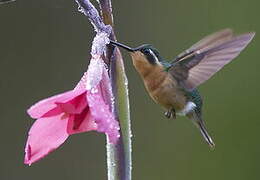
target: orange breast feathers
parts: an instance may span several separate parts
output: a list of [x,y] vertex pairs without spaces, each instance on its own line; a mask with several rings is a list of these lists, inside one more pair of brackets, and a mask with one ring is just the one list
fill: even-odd
[[142,53],[137,51],[138,52],[131,53],[133,64],[136,69],[142,78],[144,82],[146,88],[150,96],[151,96],[153,100],[167,109],[170,109],[174,107],[177,109],[181,109],[185,106],[186,102],[186,98],[183,93],[180,89],[177,84],[177,82],[169,73],[165,72],[164,67],[159,63],[155,64],[151,64],[145,57]]

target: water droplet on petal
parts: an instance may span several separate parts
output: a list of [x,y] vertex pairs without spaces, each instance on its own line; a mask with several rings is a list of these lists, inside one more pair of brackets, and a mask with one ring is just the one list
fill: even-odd
[[112,125],[111,123],[109,126],[110,129],[113,129],[114,127],[113,123]]
[[98,89],[96,88],[92,88],[91,91],[92,94],[98,93]]

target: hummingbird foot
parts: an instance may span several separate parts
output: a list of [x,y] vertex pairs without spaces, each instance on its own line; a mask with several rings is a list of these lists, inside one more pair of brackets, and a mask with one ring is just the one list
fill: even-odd
[[175,119],[176,119],[176,112],[174,108],[173,108],[171,112],[172,112],[172,118]]
[[169,119],[170,117],[171,119],[171,111],[169,110],[164,113],[165,117]]
[[169,118],[173,117],[171,118],[176,119],[176,113],[174,108],[171,109],[167,111],[166,111],[164,115],[167,117],[165,118]]

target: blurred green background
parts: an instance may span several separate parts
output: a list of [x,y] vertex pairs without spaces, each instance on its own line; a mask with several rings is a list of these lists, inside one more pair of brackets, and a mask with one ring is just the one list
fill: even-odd
[[[69,1],[59,0],[38,1],[32,0],[17,0],[17,2],[6,4],[0,6],[0,89],[1,95],[0,112],[1,116],[0,135],[0,180],[15,180],[19,179],[36,180],[54,179],[71,180],[83,179],[88,180],[106,180],[106,172],[105,136],[94,132],[71,136],[63,146],[39,162],[29,167],[23,164],[24,146],[27,137],[27,133],[33,121],[26,113],[26,109],[38,100],[73,88],[87,67],[91,43],[94,34],[93,29],[86,17],[77,12],[77,7],[73,0]],[[259,180],[260,125],[259,112],[259,95],[260,87],[259,82],[260,72],[258,68],[260,64],[258,34],[255,39],[242,54],[210,80],[199,88],[204,97],[204,117],[209,131],[216,143],[216,149],[212,152],[204,142],[198,130],[186,119],[169,120],[164,117],[162,109],[149,98],[139,77],[132,66],[130,56],[123,51],[129,82],[133,138],[133,180],[140,180],[209,180],[247,180]],[[132,0],[130,1],[113,1],[116,31],[119,40],[133,47],[145,43],[150,43],[157,47],[165,58],[171,59],[179,53],[207,34],[228,27],[232,28],[238,33],[250,31],[260,32],[259,10],[260,0],[218,0],[214,1],[204,0],[189,1],[177,0]]]

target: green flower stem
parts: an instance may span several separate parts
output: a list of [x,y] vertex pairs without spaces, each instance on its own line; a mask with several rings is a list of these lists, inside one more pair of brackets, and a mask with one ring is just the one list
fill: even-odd
[[131,180],[132,159],[131,154],[132,149],[131,144],[131,138],[130,115],[129,105],[128,92],[128,86],[122,59],[119,50],[115,50],[111,58],[111,73],[113,93],[116,94],[116,102],[115,106],[116,106],[114,113],[118,115],[119,120],[121,129],[120,134],[121,132],[121,137],[117,145],[107,145],[107,154],[108,160],[107,158],[108,166],[108,180]]
[[[125,72],[123,60],[120,51],[112,46],[108,46],[107,53],[107,57],[110,63],[110,75],[112,83],[112,88],[115,99],[115,103],[113,108],[113,112],[119,121],[121,129],[121,137],[117,145],[110,144],[107,139],[107,154],[108,176],[108,180],[131,180],[132,159],[131,152],[132,154],[131,140],[130,111],[129,105],[128,88],[128,81]],[[112,5],[110,0],[99,0],[101,12],[103,18],[103,22],[108,25],[114,26],[113,22]],[[110,39],[114,40],[116,39],[113,29],[111,34]]]
[[[105,60],[109,68],[111,82],[114,99],[114,103],[111,102],[111,108],[114,114],[115,118],[119,121],[120,125],[120,137],[118,143],[115,145],[110,143],[107,137],[107,156],[108,176],[108,180],[131,180],[132,159],[131,156],[131,139],[130,118],[130,114],[128,92],[128,85],[127,78],[125,72],[123,60],[121,54],[119,50],[113,46],[108,45]],[[97,10],[89,0],[75,0],[79,7],[79,11],[85,14],[89,19],[93,25],[96,32],[104,32],[110,35],[111,41],[116,39],[113,29],[113,22],[112,5],[110,0],[97,0],[100,6],[102,16],[102,20]]]

